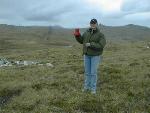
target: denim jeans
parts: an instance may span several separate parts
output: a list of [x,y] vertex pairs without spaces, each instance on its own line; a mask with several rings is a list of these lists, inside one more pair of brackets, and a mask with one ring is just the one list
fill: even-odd
[[96,92],[97,78],[97,72],[100,62],[100,56],[92,56],[84,55],[84,68],[85,72],[84,77],[85,75],[84,88],[86,90],[88,90]]

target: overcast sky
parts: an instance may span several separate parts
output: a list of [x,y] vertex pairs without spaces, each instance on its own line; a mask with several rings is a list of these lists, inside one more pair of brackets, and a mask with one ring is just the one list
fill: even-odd
[[86,27],[89,25],[89,21],[93,18],[97,18],[98,22],[104,24],[104,25],[115,26],[130,24],[134,24],[146,26],[150,27],[150,0],[38,0],[0,0],[0,24],[22,25],[40,25],[44,26],[55,25],[59,25],[65,27]]

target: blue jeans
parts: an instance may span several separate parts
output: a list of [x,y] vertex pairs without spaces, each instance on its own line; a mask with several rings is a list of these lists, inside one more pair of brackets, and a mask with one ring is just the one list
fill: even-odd
[[96,92],[97,78],[97,71],[99,66],[100,60],[100,56],[92,56],[84,55],[84,66],[85,74],[84,89],[87,90],[88,90]]

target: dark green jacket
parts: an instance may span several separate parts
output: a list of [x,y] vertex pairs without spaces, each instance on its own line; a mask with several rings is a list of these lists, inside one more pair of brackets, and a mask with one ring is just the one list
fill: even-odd
[[[91,56],[97,56],[102,54],[103,52],[103,50],[106,44],[106,40],[104,36],[104,33],[103,35],[97,27],[92,33],[92,29],[90,28],[85,32],[84,32],[82,36],[80,36],[76,37],[76,40],[81,44],[83,44],[83,54]],[[90,47],[86,47],[85,45],[86,43],[90,43],[91,46]]]

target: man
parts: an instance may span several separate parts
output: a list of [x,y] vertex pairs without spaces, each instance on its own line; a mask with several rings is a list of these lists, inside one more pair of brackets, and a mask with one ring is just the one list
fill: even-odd
[[98,23],[96,19],[92,19],[90,22],[90,28],[85,32],[81,36],[79,29],[75,29],[74,35],[77,41],[81,44],[83,44],[83,50],[84,60],[84,64],[85,76],[84,87],[83,91],[89,91],[93,94],[96,94],[97,75],[97,72],[99,64],[101,60],[101,56],[103,52],[103,50],[106,44],[106,40],[105,39],[104,34],[102,34],[98,28]]

